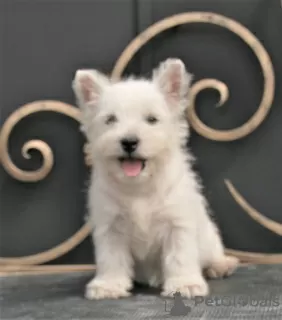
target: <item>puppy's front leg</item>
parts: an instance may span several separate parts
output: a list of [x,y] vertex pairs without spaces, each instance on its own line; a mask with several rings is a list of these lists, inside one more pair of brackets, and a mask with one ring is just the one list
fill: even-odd
[[176,291],[180,292],[182,296],[190,298],[197,296],[204,296],[208,294],[208,285],[203,276],[199,260],[199,255],[196,236],[196,230],[188,227],[172,227],[164,242],[162,261],[164,278],[164,283],[162,295],[167,296],[172,296]]
[[96,275],[93,280],[89,282],[86,288],[86,297],[89,299],[93,299],[116,298],[125,297],[130,295],[129,291],[132,286],[132,259],[129,248],[127,235],[112,227],[104,227],[102,228],[97,228],[94,232],[95,252],[97,269],[96,271]]

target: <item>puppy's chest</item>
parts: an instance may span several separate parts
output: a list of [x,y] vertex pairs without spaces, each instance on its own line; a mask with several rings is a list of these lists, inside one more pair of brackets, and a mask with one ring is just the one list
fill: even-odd
[[158,236],[160,233],[161,226],[160,221],[160,212],[153,204],[149,205],[148,203],[139,201],[132,204],[126,215],[127,232],[130,236],[131,246],[134,255],[141,259],[145,257],[151,250],[159,244]]
[[130,207],[128,208],[126,216],[127,216],[128,222],[129,231],[132,237],[140,237],[147,236],[154,228],[154,222],[156,214],[156,212],[154,216],[154,208],[148,206],[150,205],[145,202],[140,202],[142,201],[138,202],[132,203]]

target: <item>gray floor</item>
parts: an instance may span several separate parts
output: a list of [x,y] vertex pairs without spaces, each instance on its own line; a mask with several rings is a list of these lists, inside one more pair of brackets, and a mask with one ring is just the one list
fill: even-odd
[[132,297],[120,300],[88,301],[83,298],[84,287],[87,281],[93,276],[89,273],[43,276],[33,276],[1,278],[0,304],[1,308],[1,319],[54,319],[59,320],[68,319],[150,319],[246,319],[282,319],[282,265],[277,266],[254,266],[242,267],[231,277],[227,279],[210,281],[211,289],[211,295],[204,301],[183,300],[187,311],[185,316],[173,316],[169,313],[176,300],[172,299],[165,301],[159,297],[159,291],[153,291],[145,287],[135,287]]

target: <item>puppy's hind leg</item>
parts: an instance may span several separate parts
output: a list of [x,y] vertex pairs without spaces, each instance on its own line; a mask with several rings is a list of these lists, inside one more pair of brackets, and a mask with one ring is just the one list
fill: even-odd
[[211,279],[220,278],[226,277],[230,275],[235,271],[239,264],[239,260],[235,257],[225,255],[224,251],[224,247],[218,231],[214,225],[212,225],[211,235],[210,233],[208,248],[211,250],[206,253],[208,257],[207,261],[208,261],[205,267],[204,271],[206,276]]
[[172,227],[164,243],[162,262],[163,264],[164,282],[162,296],[172,296],[176,291],[180,292],[182,296],[190,298],[197,296],[206,296],[209,291],[208,285],[202,274],[197,243],[196,242],[196,236],[194,228],[178,227]]

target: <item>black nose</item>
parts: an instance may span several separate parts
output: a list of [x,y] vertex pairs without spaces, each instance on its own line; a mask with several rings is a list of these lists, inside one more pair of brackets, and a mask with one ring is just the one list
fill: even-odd
[[121,144],[124,151],[128,153],[131,153],[135,151],[138,145],[139,141],[140,140],[136,137],[128,137],[130,138],[125,138],[121,140]]

